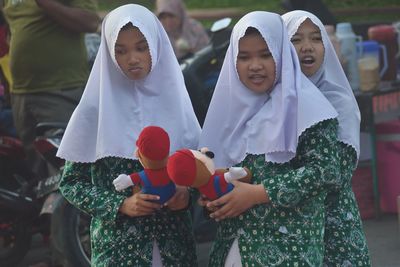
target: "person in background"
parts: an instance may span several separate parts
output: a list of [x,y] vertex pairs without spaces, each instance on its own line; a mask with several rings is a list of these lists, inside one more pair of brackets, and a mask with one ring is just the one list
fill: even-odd
[[327,212],[325,222],[325,247],[324,266],[371,266],[369,253],[360,215],[351,182],[353,172],[357,166],[360,150],[360,112],[352,90],[339,61],[334,48],[322,23],[315,15],[306,11],[299,10],[286,13],[282,17],[287,27],[289,36],[297,51],[303,73],[315,84],[334,107],[339,115],[338,142],[340,158],[340,181],[329,194],[325,202]]
[[197,149],[200,127],[193,110],[184,82],[183,75],[167,35],[158,19],[151,11],[140,5],[130,4],[113,9],[103,20],[101,42],[90,76],[83,95],[68,124],[57,155],[66,160],[64,171],[60,184],[60,189],[65,198],[75,206],[91,216],[91,264],[96,267],[105,266],[158,266],[197,266],[195,246],[190,214],[188,208],[190,194],[186,187],[177,187],[175,195],[167,202],[165,208],[155,202],[160,197],[140,192],[132,194],[132,189],[128,188],[118,193],[114,187],[113,180],[121,173],[127,174],[144,170],[134,152],[140,132],[147,126],[160,126],[170,135],[170,153],[182,148]]
[[325,97],[301,72],[296,52],[287,35],[285,26],[279,14],[257,11],[243,16],[233,28],[229,46],[205,121],[200,139],[200,147],[207,146],[214,154],[215,167],[239,165],[249,168],[253,176],[252,184],[234,181],[234,189],[229,193],[211,202],[201,199],[199,204],[206,205],[213,212],[209,215],[219,222],[216,239],[210,257],[210,266],[321,266],[324,252],[325,198],[335,180],[339,178],[339,158],[337,144],[337,113]]
[[191,18],[189,18],[184,4],[181,0],[156,0],[156,9],[155,13],[163,25],[169,37],[174,48],[175,53],[178,59],[181,60],[191,55],[206,46],[209,42],[209,37],[201,23]]
[[0,135],[4,135],[16,137],[16,132],[13,121],[12,113],[10,105],[10,88],[12,85],[12,80],[9,65],[9,31],[8,26],[4,18],[2,11],[0,11]]
[[40,122],[63,122],[67,123],[82,94],[89,72],[84,37],[84,32],[95,32],[98,27],[100,20],[96,12],[97,4],[94,0],[79,0],[67,1],[45,0],[3,0],[1,4],[3,12],[10,28],[11,35],[10,44],[10,65],[13,82],[11,89],[11,104],[16,130],[26,150],[29,163],[33,171],[40,176],[48,175],[48,168],[32,145],[35,137],[35,127]]

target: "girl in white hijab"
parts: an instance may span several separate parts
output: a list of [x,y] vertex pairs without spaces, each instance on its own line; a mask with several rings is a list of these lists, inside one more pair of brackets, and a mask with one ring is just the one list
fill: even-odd
[[217,166],[229,166],[237,164],[248,167],[253,173],[253,184],[234,182],[235,187],[231,192],[213,202],[199,201],[213,211],[210,216],[220,222],[210,259],[210,266],[321,266],[323,257],[323,242],[325,207],[324,201],[333,179],[337,179],[339,162],[337,148],[337,113],[332,106],[314,85],[302,74],[295,50],[288,37],[282,19],[278,14],[258,11],[246,15],[238,21],[234,28],[218,82],[206,117],[200,140],[200,146],[207,146],[214,153]]
[[339,146],[341,159],[340,163],[341,175],[340,183],[336,185],[336,189],[328,195],[326,202],[327,212],[325,230],[325,252],[324,265],[329,266],[371,266],[370,259],[367,245],[357,204],[351,185],[352,174],[357,165],[360,149],[359,141],[360,131],[360,112],[351,88],[336,54],[335,50],[321,21],[314,15],[305,11],[298,10],[285,13],[282,17],[287,27],[289,37],[295,46],[303,73],[315,84],[334,107],[338,113],[339,127],[338,132]]
[[60,186],[61,192],[71,203],[91,216],[92,266],[177,266],[183,263],[187,266],[193,266],[197,264],[189,214],[187,210],[189,195],[186,189],[178,188],[176,195],[168,202],[168,208],[162,208],[154,202],[158,196],[139,193],[133,194],[129,189],[118,193],[111,182],[121,173],[130,173],[138,171],[142,168],[134,153],[136,139],[143,128],[150,125],[160,126],[169,133],[171,152],[181,148],[196,148],[200,131],[184,82],[180,68],[166,33],[156,16],[149,10],[139,5],[129,4],[117,8],[109,13],[103,21],[101,44],[83,96],[71,118],[60,146],[58,156],[67,160]]

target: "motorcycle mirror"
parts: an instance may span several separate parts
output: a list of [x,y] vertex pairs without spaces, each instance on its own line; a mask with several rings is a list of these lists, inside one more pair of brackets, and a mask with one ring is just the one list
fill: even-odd
[[225,18],[218,20],[212,24],[210,31],[214,33],[224,29],[228,27],[230,24],[232,20],[232,19],[228,17],[226,18]]

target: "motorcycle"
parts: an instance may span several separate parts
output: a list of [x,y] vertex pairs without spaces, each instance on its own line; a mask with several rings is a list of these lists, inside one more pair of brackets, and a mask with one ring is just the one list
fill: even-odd
[[231,22],[231,18],[223,18],[213,23],[210,29],[211,34],[210,43],[205,47],[180,63],[188,93],[190,98],[196,115],[200,125],[203,125],[205,117],[220,71],[230,39],[231,28],[229,26]]
[[48,123],[42,123],[37,126],[37,138],[34,144],[36,149],[43,157],[53,171],[49,177],[38,177],[31,172],[27,165],[23,148],[21,142],[15,137],[0,135],[0,168],[1,172],[0,179],[0,266],[14,266],[21,261],[30,248],[31,239],[34,234],[39,233],[46,237],[51,237],[52,244],[56,250],[62,253],[72,266],[90,266],[90,237],[89,233],[90,217],[76,209],[63,198],[58,190],[58,184],[60,180],[64,162],[55,156],[66,124]]
[[[229,45],[231,30],[230,26],[231,22],[231,18],[224,18],[215,22],[210,29],[211,36],[209,45],[194,54],[190,57],[181,62],[181,67],[185,81],[186,86],[196,115],[200,125],[203,125],[208,108],[222,65],[227,49]],[[210,220],[206,211],[198,205],[193,205],[191,210],[194,232],[196,241],[200,243],[212,241],[216,233],[216,224],[214,220]]]

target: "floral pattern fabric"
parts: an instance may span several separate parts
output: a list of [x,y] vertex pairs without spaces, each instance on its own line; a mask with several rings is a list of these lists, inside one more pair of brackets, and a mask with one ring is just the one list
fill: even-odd
[[364,232],[363,231],[361,219],[355,196],[352,190],[351,179],[352,175],[357,163],[356,156],[356,151],[351,147],[341,142],[339,146],[341,159],[340,164],[341,174],[344,179],[344,183],[336,185],[338,187],[327,195],[326,204],[327,213],[325,229],[325,249],[324,266],[329,267],[352,266],[371,266],[371,262]]
[[342,183],[339,166],[339,154],[337,138],[337,120],[326,120],[309,128],[300,136],[296,156],[291,161],[281,164],[265,162],[265,155],[248,155],[240,165],[248,167],[253,172],[253,184],[263,184],[270,198],[270,203],[255,206],[236,218],[225,220],[218,224],[217,236],[212,248],[210,259],[210,266],[224,266],[225,259],[235,238],[239,239],[239,249],[243,266],[322,266],[324,252],[325,200],[328,192],[336,185]]
[[152,258],[153,242],[156,241],[162,258],[163,267],[172,266],[197,266],[194,237],[192,231],[191,219],[188,210],[174,212],[164,209],[151,216],[135,217],[131,218],[117,212],[124,199],[132,194],[132,188],[119,192],[115,191],[112,182],[115,177],[122,173],[130,173],[142,170],[140,162],[127,159],[109,157],[98,160],[94,163],[80,163],[66,162],[64,173],[60,185],[61,192],[73,205],[92,216],[91,229],[91,244],[92,248],[91,263],[95,267],[152,266]]

